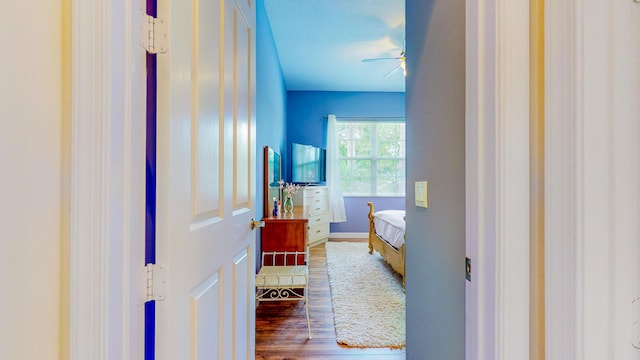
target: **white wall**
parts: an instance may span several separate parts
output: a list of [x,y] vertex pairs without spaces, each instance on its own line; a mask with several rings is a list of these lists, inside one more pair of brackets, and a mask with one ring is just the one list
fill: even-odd
[[28,2],[14,1],[0,12],[0,32],[2,53],[0,74],[0,250],[0,359],[59,359],[60,336],[62,220],[62,189],[67,186],[62,170],[63,147],[61,1],[37,0]]

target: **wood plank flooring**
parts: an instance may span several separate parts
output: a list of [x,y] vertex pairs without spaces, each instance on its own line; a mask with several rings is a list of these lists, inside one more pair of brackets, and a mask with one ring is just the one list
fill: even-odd
[[307,340],[307,327],[305,315],[304,303],[299,301],[273,302],[263,302],[258,306],[256,314],[256,360],[278,360],[313,359],[333,360],[342,359],[354,360],[363,359],[400,360],[406,359],[405,349],[367,348],[353,348],[338,344],[335,335],[329,285],[326,264],[326,254],[324,244],[310,248],[309,277],[310,275],[309,310],[311,323],[312,339]]

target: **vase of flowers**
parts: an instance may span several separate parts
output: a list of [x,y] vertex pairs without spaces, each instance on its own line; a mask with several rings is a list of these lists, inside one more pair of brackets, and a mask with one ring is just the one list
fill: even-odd
[[291,213],[293,210],[293,203],[292,196],[291,198],[288,194],[285,198],[283,206],[284,208],[285,213]]
[[293,210],[293,201],[292,196],[299,190],[300,186],[295,184],[287,183],[283,180],[279,180],[279,188],[283,190],[284,199],[283,206],[286,213],[291,213]]

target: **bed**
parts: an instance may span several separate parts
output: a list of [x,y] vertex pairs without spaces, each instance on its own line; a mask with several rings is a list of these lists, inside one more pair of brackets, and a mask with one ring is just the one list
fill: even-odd
[[405,210],[385,210],[376,212],[372,202],[368,202],[369,210],[368,219],[369,217],[369,253],[372,254],[374,250],[378,252],[387,263],[389,263],[394,270],[401,275],[403,287],[405,284]]

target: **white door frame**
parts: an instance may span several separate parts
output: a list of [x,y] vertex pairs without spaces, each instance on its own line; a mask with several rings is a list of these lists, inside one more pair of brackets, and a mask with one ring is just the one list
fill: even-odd
[[575,0],[568,2],[546,1],[546,60],[546,165],[546,271],[547,305],[546,320],[547,359],[639,359],[640,352],[632,347],[634,314],[631,301],[640,295],[638,263],[640,230],[637,224],[640,217],[640,163],[638,159],[640,135],[638,96],[640,92],[640,74],[637,61],[640,54],[640,4],[630,1]]
[[[637,359],[640,355],[631,345],[633,324],[639,311],[632,307],[632,301],[640,295],[638,262],[640,230],[636,222],[640,215],[640,166],[638,159],[640,136],[638,95],[640,79],[637,61],[640,44],[639,19],[640,5],[632,1],[577,0],[568,2],[545,1],[545,251],[546,359]],[[528,165],[528,144],[524,128],[513,127],[512,119],[527,119],[528,107],[521,84],[528,88],[529,80],[518,76],[528,74],[519,58],[528,49],[528,3],[497,0],[467,1],[467,249],[473,265],[472,282],[467,284],[466,359],[497,359],[528,358],[528,311],[528,236],[512,227],[528,227],[527,200],[518,201],[528,178],[528,171],[513,162],[519,158]]]
[[467,1],[466,16],[466,160],[467,256],[471,258],[471,282],[467,282],[466,296],[465,359],[524,359],[529,357],[529,124],[529,0],[481,0]]
[[142,277],[135,276],[144,265],[144,118],[144,50],[137,51],[138,2],[125,0],[67,0],[70,7],[72,55],[71,96],[71,188],[69,312],[69,353],[71,359],[142,359],[143,339],[143,310],[137,303],[143,291]]
[[[70,283],[70,359],[141,358],[142,350],[142,308],[134,305],[137,297],[136,259],[143,259],[144,220],[144,157],[144,117],[136,105],[145,90],[136,88],[144,69],[136,68],[137,8],[131,1],[71,0],[72,40],[72,120]],[[525,358],[520,354],[528,354],[528,280],[528,243],[528,206],[521,205],[528,203],[528,82],[521,76],[528,76],[528,6],[525,1],[487,0],[467,3],[467,79],[467,172],[469,181],[467,185],[467,219],[468,249],[474,265],[473,281],[468,285],[467,309],[473,311],[467,322],[467,359],[490,359]]]
[[[625,61],[624,45],[612,48],[612,60],[583,39],[601,33],[594,41],[607,42],[613,34],[627,34],[629,43],[638,43],[626,3],[576,0],[572,7],[563,2],[547,1],[547,147],[547,272],[556,275],[547,278],[547,352],[549,359],[577,359],[587,354],[598,355],[606,345],[625,342],[628,336],[600,336],[604,331],[624,332],[624,318],[631,305],[622,297],[637,295],[637,285],[629,284],[631,277],[614,276],[639,270],[631,265],[633,252],[614,252],[626,246],[637,250],[638,228],[620,216],[603,222],[601,203],[607,203],[616,214],[638,214],[638,171],[637,156],[638,130],[629,96],[639,91],[626,80],[635,78],[617,69],[634,68]],[[140,322],[141,308],[133,306],[137,287],[135,259],[142,258],[143,244],[144,184],[142,175],[144,124],[137,103],[145,90],[136,88],[144,69],[136,68],[136,7],[131,1],[71,0],[72,54],[70,306],[70,359],[140,358],[142,347]],[[467,359],[527,358],[528,354],[528,229],[528,172],[528,80],[521,77],[528,76],[528,2],[503,0],[467,1],[467,247],[473,265],[472,282],[467,284]],[[596,295],[615,310],[610,321],[598,331],[590,325],[601,320],[596,304],[585,300],[586,296]],[[615,98],[579,91],[603,80],[617,90]],[[612,172],[602,175],[607,159],[596,152],[582,153],[596,146],[618,154]],[[612,276],[618,286],[615,294],[598,292]],[[596,122],[596,117],[616,119],[615,127]],[[590,73],[588,66],[601,66],[608,71]],[[589,270],[609,269],[607,278]],[[613,239],[605,244],[593,231]],[[600,208],[600,212],[580,211]],[[552,119],[574,119],[567,122]]]

